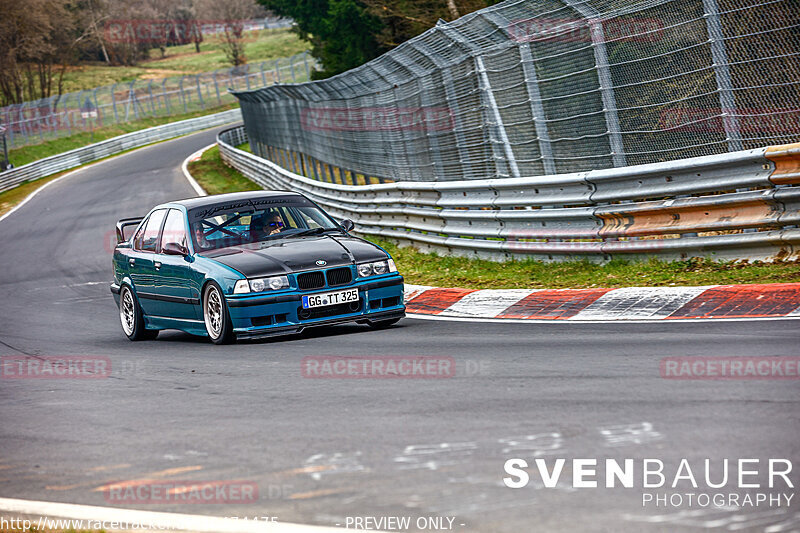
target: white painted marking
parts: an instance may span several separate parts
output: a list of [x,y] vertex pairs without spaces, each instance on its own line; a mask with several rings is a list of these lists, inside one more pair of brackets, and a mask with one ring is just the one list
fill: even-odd
[[562,452],[564,440],[560,432],[545,433],[526,435],[519,437],[499,438],[497,441],[505,447],[501,451],[504,455],[513,454],[513,457],[522,457],[529,456],[534,458]]
[[427,290],[435,288],[431,286],[418,285],[404,284],[404,294],[405,302],[408,302],[414,298],[418,296]]
[[477,443],[471,442],[461,443],[443,443],[431,445],[410,445],[406,446],[402,455],[394,458],[394,462],[398,464],[397,469],[402,470],[409,470],[422,469],[435,471],[442,467],[465,463],[468,458],[477,447]]
[[312,467],[320,467],[321,469],[317,471],[312,471],[308,474],[315,480],[318,481],[324,476],[335,474],[341,474],[361,472],[365,472],[368,470],[361,462],[362,451],[354,452],[337,452],[330,454],[316,454],[308,458],[304,463],[306,468]]
[[220,517],[148,511],[106,507],[57,503],[4,498],[0,498],[0,510],[10,513],[48,517],[56,517],[97,522],[126,522],[130,524],[150,524],[157,529],[202,532],[227,533],[312,533],[341,532],[340,528],[327,527],[288,523],[229,519]]
[[605,294],[568,320],[575,321],[596,319],[611,320],[646,319],[658,319],[665,318],[712,286],[700,287],[634,287],[615,289]]
[[186,158],[181,165],[181,169],[184,175],[198,196],[207,196],[207,193],[199,184],[188,171],[188,163],[199,159],[205,151],[215,146],[217,143],[213,143],[195,152]]
[[491,318],[496,316],[530,294],[536,291],[529,289],[485,289],[468,294],[439,314],[452,316],[481,317]]
[[618,425],[599,428],[600,433],[603,436],[608,447],[615,447],[633,444],[638,445],[660,440],[663,438],[662,434],[654,430],[652,424],[648,422],[642,422],[640,423]]

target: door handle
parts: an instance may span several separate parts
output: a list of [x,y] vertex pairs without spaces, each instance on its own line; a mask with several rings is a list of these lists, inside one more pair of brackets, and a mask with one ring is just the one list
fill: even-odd
[[129,265],[131,266],[135,266],[135,259],[133,258],[129,258]]
[[161,268],[162,264],[162,263],[157,261],[155,262],[154,263],[155,269],[158,270]]

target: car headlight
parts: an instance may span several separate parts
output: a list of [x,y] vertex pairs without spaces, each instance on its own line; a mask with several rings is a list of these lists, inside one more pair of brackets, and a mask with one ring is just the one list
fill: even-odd
[[374,275],[382,275],[391,272],[398,272],[392,258],[387,260],[368,263],[364,263],[357,265],[358,276],[363,278]]
[[363,264],[359,264],[357,267],[359,277],[367,277],[372,275],[372,263],[365,263]]
[[234,289],[234,294],[243,294],[251,292],[261,292],[269,290],[278,290],[288,288],[289,284],[288,277],[284,275],[264,278],[259,278],[248,280],[238,280]]

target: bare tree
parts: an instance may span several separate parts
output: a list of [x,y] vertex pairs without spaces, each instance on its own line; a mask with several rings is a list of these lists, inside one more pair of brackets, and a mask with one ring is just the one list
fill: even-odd
[[4,105],[33,99],[46,98],[61,91],[64,71],[71,60],[74,43],[72,17],[61,0],[29,0],[22,2],[15,0],[0,0],[0,12],[4,14],[0,19],[0,91]]
[[235,67],[246,63],[243,35],[246,22],[256,17],[264,16],[264,9],[253,0],[198,0],[198,8],[204,17],[212,20],[223,26],[222,41],[224,51],[229,62]]

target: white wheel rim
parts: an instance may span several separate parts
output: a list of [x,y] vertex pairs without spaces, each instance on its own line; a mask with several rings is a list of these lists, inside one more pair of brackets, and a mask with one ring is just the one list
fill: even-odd
[[128,288],[123,288],[120,304],[120,319],[122,327],[127,336],[133,333],[135,321],[135,307],[131,291]]
[[213,286],[207,290],[204,308],[204,317],[207,330],[210,336],[215,339],[221,336],[223,316],[222,300],[218,290]]

